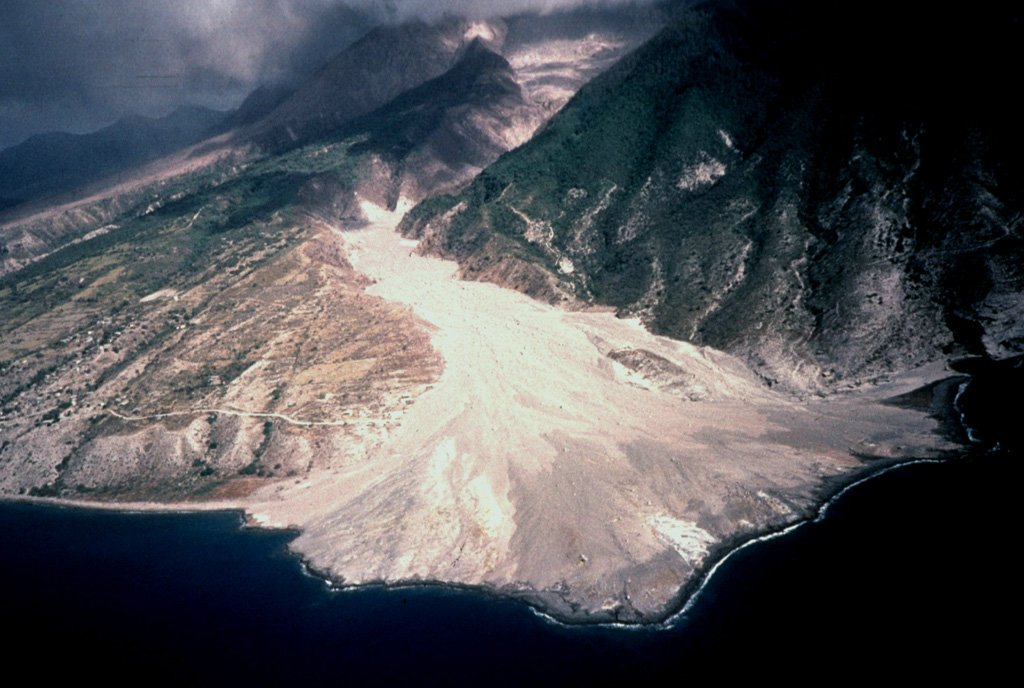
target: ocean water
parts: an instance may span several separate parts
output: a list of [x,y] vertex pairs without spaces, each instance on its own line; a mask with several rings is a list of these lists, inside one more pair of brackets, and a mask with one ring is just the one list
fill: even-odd
[[523,604],[470,591],[433,587],[332,591],[286,551],[292,533],[242,529],[239,514],[130,514],[19,504],[0,504],[0,617],[15,639],[0,645],[7,666],[26,665],[34,677],[65,681],[93,677],[115,684],[170,680],[208,685],[577,685],[598,680],[689,683],[694,679],[751,674],[823,679],[853,673],[869,675],[947,676],[952,669],[982,673],[1014,665],[1018,634],[1013,631],[1019,609],[1019,570],[1012,560],[1016,540],[1018,453],[1003,450],[982,456],[900,467],[849,490],[827,508],[822,518],[782,536],[744,548],[720,566],[684,616],[661,628],[566,627],[547,620]]

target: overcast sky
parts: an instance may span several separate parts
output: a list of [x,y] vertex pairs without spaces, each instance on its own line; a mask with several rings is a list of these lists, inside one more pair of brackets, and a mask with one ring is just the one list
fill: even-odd
[[261,83],[291,79],[313,70],[377,23],[403,21],[416,17],[435,19],[446,12],[479,16],[509,15],[528,10],[549,11],[571,7],[630,4],[632,0],[0,0],[0,150],[40,131],[88,132],[109,124],[128,112],[160,117],[183,103],[223,109],[235,107],[247,93]]

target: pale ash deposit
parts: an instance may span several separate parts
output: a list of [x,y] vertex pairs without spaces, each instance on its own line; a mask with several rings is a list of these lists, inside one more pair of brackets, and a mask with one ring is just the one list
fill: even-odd
[[353,266],[374,281],[369,293],[407,306],[432,329],[432,343],[445,361],[441,379],[418,399],[363,462],[264,487],[240,502],[259,524],[300,528],[292,547],[316,570],[344,583],[433,581],[481,586],[520,596],[563,619],[643,621],[665,614],[714,549],[806,517],[836,480],[865,465],[853,454],[888,457],[932,454],[950,449],[926,414],[875,402],[935,378],[940,370],[858,396],[803,401],[768,390],[740,361],[720,352],[649,334],[635,321],[620,320],[608,313],[562,311],[491,284],[458,281],[456,263],[416,255],[416,245],[393,232],[400,215],[363,202],[370,226],[360,229],[333,228],[344,240]]

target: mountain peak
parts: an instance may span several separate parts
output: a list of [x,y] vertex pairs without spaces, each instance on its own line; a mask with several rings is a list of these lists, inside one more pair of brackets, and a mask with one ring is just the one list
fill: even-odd
[[379,26],[337,55],[255,126],[251,136],[261,144],[275,147],[312,139],[370,112],[403,93],[441,75],[456,63],[469,44],[477,40],[499,48],[503,32],[499,24],[470,23],[464,20],[447,19],[436,24],[415,21],[395,26]]

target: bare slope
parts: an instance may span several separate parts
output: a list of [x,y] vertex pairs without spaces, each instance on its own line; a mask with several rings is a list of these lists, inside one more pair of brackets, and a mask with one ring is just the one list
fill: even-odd
[[922,414],[861,400],[799,401],[768,391],[741,362],[723,353],[656,336],[608,313],[562,311],[491,284],[459,282],[456,263],[416,255],[414,242],[401,239],[392,229],[400,216],[364,204],[370,227],[342,232],[354,266],[375,281],[369,293],[406,305],[433,326],[433,344],[444,359],[445,372],[432,390],[422,395],[364,463],[297,482],[268,486],[243,502],[262,524],[302,528],[294,547],[317,569],[347,583],[431,580],[487,586],[529,599],[564,619],[640,621],[661,616],[715,546],[789,523],[810,513],[829,481],[862,467],[851,451],[880,456],[941,449],[933,421]]

